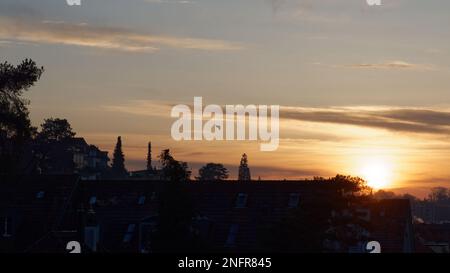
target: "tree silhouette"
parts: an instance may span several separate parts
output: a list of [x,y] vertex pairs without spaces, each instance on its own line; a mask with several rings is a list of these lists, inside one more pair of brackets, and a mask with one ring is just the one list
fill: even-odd
[[41,126],[41,131],[38,136],[41,140],[48,142],[55,141],[59,141],[70,138],[73,138],[76,134],[72,129],[70,123],[65,119],[54,118],[44,119],[44,123]]
[[191,173],[192,172],[188,170],[188,166],[186,162],[182,162],[175,160],[171,154],[169,149],[167,149],[162,151],[159,157],[160,163],[162,167],[162,170],[164,178],[170,181],[178,182],[181,181],[185,181],[189,180]]
[[36,131],[36,128],[32,127],[29,117],[29,113],[28,109],[29,101],[22,97],[23,93],[35,84],[40,78],[44,71],[43,67],[37,67],[36,63],[30,59],[25,59],[21,64],[14,66],[6,62],[0,64],[0,175],[4,174],[8,175],[13,174],[18,171],[19,163],[23,154],[24,145],[33,135]]
[[450,198],[450,190],[444,187],[436,187],[432,188],[428,196],[428,200],[432,202],[439,202],[448,201]]
[[117,142],[115,148],[113,155],[112,170],[115,175],[117,175],[122,176],[127,174],[127,171],[125,167],[125,160],[124,155],[122,149],[122,145],[121,136],[118,136]]
[[171,154],[169,148],[161,152],[159,159],[162,168],[163,176],[171,182],[162,184],[161,197],[159,200],[158,212],[159,218],[157,230],[152,239],[152,244],[155,252],[188,252],[193,251],[192,242],[190,236],[190,230],[193,214],[194,202],[189,192],[185,181],[189,179],[191,172],[189,171],[186,163],[175,160]]
[[153,171],[152,164],[152,149],[151,142],[148,143],[147,161],[147,170],[148,172],[152,172]]
[[[261,245],[269,251],[277,253],[301,253],[340,252],[360,241],[366,241],[365,234],[357,232],[361,228],[370,231],[370,225],[359,218],[356,209],[360,204],[365,204],[370,198],[366,190],[366,184],[364,180],[356,177],[338,175],[335,177],[328,179],[317,177],[310,183],[320,183],[331,190],[326,194],[319,194],[311,198],[301,199],[297,208],[291,208],[286,215],[278,222],[270,223],[266,226],[262,225],[258,234],[261,238]],[[338,242],[337,247],[333,242]]]
[[212,163],[208,163],[208,164],[199,169],[199,176],[195,179],[202,181],[217,181],[224,180],[228,178],[228,170],[221,164]]
[[248,162],[247,155],[244,153],[242,156],[240,163],[239,169],[238,180],[243,181],[249,181],[251,180],[251,176],[249,167],[248,166]]

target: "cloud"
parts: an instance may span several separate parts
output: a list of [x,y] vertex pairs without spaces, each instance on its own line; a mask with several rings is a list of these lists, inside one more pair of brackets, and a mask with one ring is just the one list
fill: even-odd
[[127,114],[145,116],[161,117],[166,118],[170,118],[171,108],[172,110],[173,105],[171,105],[167,102],[163,101],[139,100],[133,100],[125,104],[117,105],[105,105],[100,107],[107,111],[119,112]]
[[426,109],[404,108],[397,108],[393,109],[385,108],[342,108],[311,108],[289,107],[283,107],[281,113],[281,118],[300,121],[349,125],[381,129],[397,132],[436,134],[442,134],[447,135],[450,131],[450,111],[441,111]]
[[362,69],[394,69],[398,70],[399,69],[420,70],[433,70],[433,67],[429,65],[420,64],[416,64],[403,61],[395,60],[397,61],[388,61],[380,63],[362,63],[356,64],[346,65],[346,67]]
[[23,45],[24,46],[37,46],[37,44],[33,43],[24,42],[16,41],[4,40],[0,40],[0,47],[8,47],[19,46]]
[[[316,108],[296,107],[280,106],[280,118],[284,120],[304,122],[323,123],[342,125],[349,125],[370,128],[386,130],[394,132],[429,134],[449,135],[450,131],[450,109],[443,108],[435,109],[404,107],[385,107],[375,106],[371,107],[365,106]],[[108,105],[102,106],[104,110],[136,115],[163,117],[170,118],[170,112],[174,104],[166,101],[135,100],[119,105]]]
[[243,47],[238,44],[226,41],[220,40],[189,38],[185,38],[169,36],[153,35],[138,33],[123,29],[117,28],[92,26],[85,23],[78,24],[74,24],[58,21],[49,21],[35,22],[19,21],[4,17],[0,17],[0,39],[38,43],[67,45],[105,49],[110,49],[131,52],[153,52],[166,47],[180,49],[187,49],[211,51],[220,51],[239,50]]
[[437,70],[436,66],[428,64],[417,64],[404,61],[396,60],[394,61],[386,61],[378,63],[367,63],[345,64],[330,64],[319,62],[312,62],[313,65],[319,66],[336,69],[337,68],[349,68],[356,69],[379,70],[387,70],[410,71],[433,71]]
[[14,42],[6,40],[0,40],[0,47],[8,47],[15,44]]

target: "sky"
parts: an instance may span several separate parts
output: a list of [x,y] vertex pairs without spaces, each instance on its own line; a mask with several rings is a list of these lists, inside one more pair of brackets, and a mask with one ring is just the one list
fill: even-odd
[[[26,57],[45,67],[45,73],[37,85],[27,92],[33,124],[37,126],[48,117],[67,118],[78,135],[112,153],[117,136],[122,136],[127,167],[132,170],[145,168],[147,141],[152,141],[155,156],[161,149],[170,148],[176,158],[190,163],[195,175],[198,167],[208,162],[220,162],[230,169],[231,178],[236,178],[237,168],[242,153],[247,153],[253,178],[272,179],[295,179],[334,175],[339,173],[386,181],[383,186],[402,192],[409,191],[421,196],[429,187],[450,186],[450,54],[450,2],[445,0],[382,0],[382,6],[369,6],[364,0],[82,0],[82,6],[68,6],[65,0],[0,0],[0,60],[16,64]],[[276,152],[263,152],[259,150],[260,143],[247,141],[177,142],[170,137],[170,129],[174,119],[170,117],[170,108],[177,103],[192,104],[194,96],[202,96],[205,104],[249,104],[280,105],[280,146]]]

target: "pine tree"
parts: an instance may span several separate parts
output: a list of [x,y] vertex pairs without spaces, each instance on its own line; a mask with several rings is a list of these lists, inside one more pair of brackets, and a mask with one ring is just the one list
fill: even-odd
[[152,164],[152,153],[151,142],[149,142],[148,145],[147,162],[147,171],[149,172],[153,171]]
[[117,140],[117,143],[114,152],[113,156],[112,169],[115,174],[121,175],[125,175],[127,172],[127,170],[125,168],[125,160],[124,155],[122,149],[122,143],[120,135]]
[[239,169],[238,180],[243,181],[250,181],[251,179],[250,170],[248,166],[248,162],[247,155],[244,153],[242,156],[240,163]]

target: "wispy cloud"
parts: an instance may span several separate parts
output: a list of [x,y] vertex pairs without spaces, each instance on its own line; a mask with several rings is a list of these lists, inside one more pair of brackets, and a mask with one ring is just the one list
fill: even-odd
[[388,61],[379,63],[362,63],[356,64],[346,65],[346,67],[361,69],[396,69],[423,70],[431,70],[435,69],[430,65],[422,64],[417,64],[404,61],[396,60],[392,61]]
[[105,105],[100,107],[107,111],[119,112],[122,113],[136,115],[144,116],[148,116],[163,117],[170,118],[171,109],[173,105],[167,102],[163,101],[141,100],[133,100],[124,104],[112,105]]
[[[406,107],[384,107],[380,106],[342,107],[319,107],[313,108],[280,106],[280,119],[288,121],[308,122],[317,123],[325,123],[339,125],[347,125],[391,131],[392,132],[447,135],[450,133],[450,109],[445,108],[433,109]],[[119,105],[106,105],[101,107],[105,110],[143,116],[155,116],[159,117],[170,118],[170,111],[174,104],[165,101],[139,100],[135,100]]]
[[37,44],[25,42],[16,41],[6,40],[0,40],[0,47],[10,47],[20,45],[24,45],[28,46],[33,45],[31,46],[36,46]]
[[192,49],[196,50],[217,51],[240,50],[242,46],[236,43],[221,40],[190,38],[167,36],[143,34],[124,29],[108,27],[91,26],[85,23],[78,24],[74,24],[58,21],[52,21],[30,22],[18,21],[5,17],[0,17],[0,39],[13,40],[24,42],[67,45],[105,49],[110,49],[135,52],[153,52],[162,48]]
[[446,134],[450,133],[450,112],[447,110],[437,110],[410,108],[389,108],[381,107],[359,108],[312,108],[290,107],[283,107],[281,113],[282,118],[300,121],[337,124],[359,126],[392,131],[397,132],[435,134]]
[[399,60],[392,60],[394,61],[374,62],[363,63],[345,64],[330,64],[319,62],[315,62],[311,64],[324,67],[333,68],[347,68],[355,69],[378,70],[392,70],[415,71],[433,71],[437,70],[437,67],[431,64],[423,64],[413,63],[405,61]]

